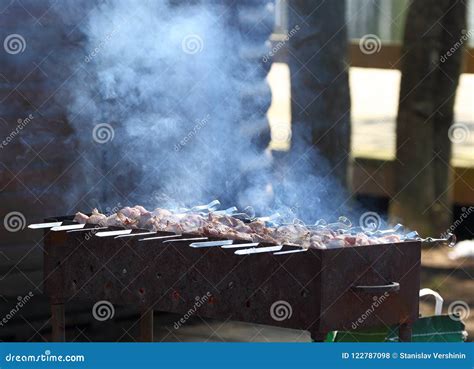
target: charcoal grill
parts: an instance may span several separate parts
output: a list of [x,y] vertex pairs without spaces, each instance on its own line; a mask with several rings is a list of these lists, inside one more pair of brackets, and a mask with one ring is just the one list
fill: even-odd
[[[196,316],[221,320],[233,320],[309,331],[313,340],[322,341],[328,332],[334,330],[352,331],[356,322],[357,329],[398,324],[400,341],[411,341],[411,327],[419,315],[420,264],[421,242],[415,241],[331,249],[310,249],[305,252],[261,253],[246,255],[235,255],[235,249],[217,247],[195,248],[189,246],[196,235],[176,235],[165,232],[156,232],[151,240],[142,240],[151,236],[142,235],[132,236],[148,230],[133,230],[130,237],[97,237],[95,225],[87,225],[81,230],[55,231],[45,228],[44,249],[44,290],[51,303],[52,321],[52,340],[65,341],[65,303],[75,299],[93,302],[106,300],[115,305],[134,305],[140,309],[140,337],[142,341],[153,341],[153,310],[185,315],[200,296],[211,296],[195,311]],[[73,216],[46,219],[72,225]],[[383,301],[374,309],[374,302],[383,295]],[[279,303],[286,310],[283,315],[278,314]],[[116,227],[108,227],[99,231],[111,231],[121,229]],[[283,249],[292,251],[291,245]]]

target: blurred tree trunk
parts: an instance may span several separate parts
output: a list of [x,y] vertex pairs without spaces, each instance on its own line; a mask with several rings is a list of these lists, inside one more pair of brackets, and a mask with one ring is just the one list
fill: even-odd
[[[291,72],[292,120],[292,146],[300,145],[302,141],[309,145],[314,145],[317,149],[329,162],[333,175],[338,178],[343,185],[347,185],[347,171],[350,149],[350,101],[347,62],[347,35],[345,15],[345,0],[328,1],[320,0],[290,0],[288,4],[289,64]],[[314,164],[318,166],[319,162]]]
[[398,220],[425,235],[437,235],[447,230],[451,221],[452,193],[451,143],[448,132],[453,119],[455,95],[461,70],[462,58],[463,38],[466,26],[466,3],[458,0],[414,0],[410,6],[406,23],[401,63],[402,74],[397,122],[397,134],[395,195],[392,200],[390,209],[392,220]]

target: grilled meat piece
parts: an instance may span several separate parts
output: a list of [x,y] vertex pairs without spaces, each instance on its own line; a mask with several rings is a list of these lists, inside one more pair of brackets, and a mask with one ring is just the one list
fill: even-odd
[[92,214],[89,218],[87,222],[93,224],[97,224],[102,226],[106,224],[107,217],[103,214],[99,213],[100,212],[96,209],[93,209]]
[[106,218],[105,223],[108,226],[115,226],[120,227],[122,226],[128,228],[136,228],[138,223],[138,220],[130,218],[126,216],[121,212],[120,211],[114,214],[113,214]]
[[226,226],[234,228],[245,225],[245,223],[238,219],[231,216],[225,215],[217,215],[209,212],[208,216],[208,220],[212,223],[220,223]]
[[136,207],[130,208],[132,207],[126,207],[117,212],[123,214],[124,216],[130,219],[136,219],[140,218],[141,214],[141,211]]
[[79,223],[82,224],[88,223],[89,217],[87,215],[80,212],[77,212],[75,215],[74,219],[73,219],[74,221]]
[[238,232],[227,226],[220,224],[208,224],[200,229],[200,233],[206,236],[224,238],[235,240],[242,240],[252,242],[252,238],[250,234]]

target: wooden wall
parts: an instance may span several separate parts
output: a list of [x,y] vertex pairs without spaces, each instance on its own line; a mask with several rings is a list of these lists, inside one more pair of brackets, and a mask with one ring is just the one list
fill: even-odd
[[[80,180],[81,166],[76,162],[74,133],[66,118],[65,106],[59,103],[59,95],[63,101],[70,71],[59,63],[64,56],[70,54],[76,33],[72,32],[73,26],[62,24],[46,2],[25,1],[19,2],[4,1],[0,6],[0,124],[0,203],[0,313],[0,319],[15,306],[18,297],[32,292],[34,296],[32,301],[10,322],[1,328],[3,339],[14,332],[35,333],[31,325],[38,317],[47,318],[48,314],[45,298],[41,296],[42,264],[42,252],[41,233],[29,231],[25,226],[29,223],[41,220],[47,215],[60,214],[68,209],[67,196],[73,182]],[[18,212],[25,218],[8,229],[3,223],[13,216],[12,212]],[[13,43],[7,50],[3,43],[6,38],[17,34],[22,37],[15,36],[21,51],[17,52]]]

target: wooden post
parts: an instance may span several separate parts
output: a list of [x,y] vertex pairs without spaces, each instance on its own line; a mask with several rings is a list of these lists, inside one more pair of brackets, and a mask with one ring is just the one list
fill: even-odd
[[153,342],[154,325],[153,322],[153,309],[151,308],[144,308],[141,313],[140,322],[140,341],[143,342]]
[[400,221],[424,235],[438,235],[446,231],[451,222],[452,194],[451,142],[449,136],[449,129],[454,117],[453,113],[455,96],[462,63],[462,50],[467,41],[462,41],[466,26],[466,2],[451,0],[415,0],[411,3],[408,13],[402,50],[401,69],[402,74],[397,122],[397,141],[395,171],[395,193],[390,206],[390,214],[393,221]]
[[65,308],[64,304],[51,304],[51,319],[52,331],[51,340],[54,342],[65,342]]
[[[328,160],[330,167],[325,174],[330,171],[343,185],[347,185],[348,168],[350,147],[350,103],[347,56],[348,44],[347,40],[345,0],[326,1],[322,0],[288,0],[288,23],[289,63],[291,74],[292,150],[305,143],[305,152],[312,145]],[[320,168],[321,160],[316,160],[315,167]]]

